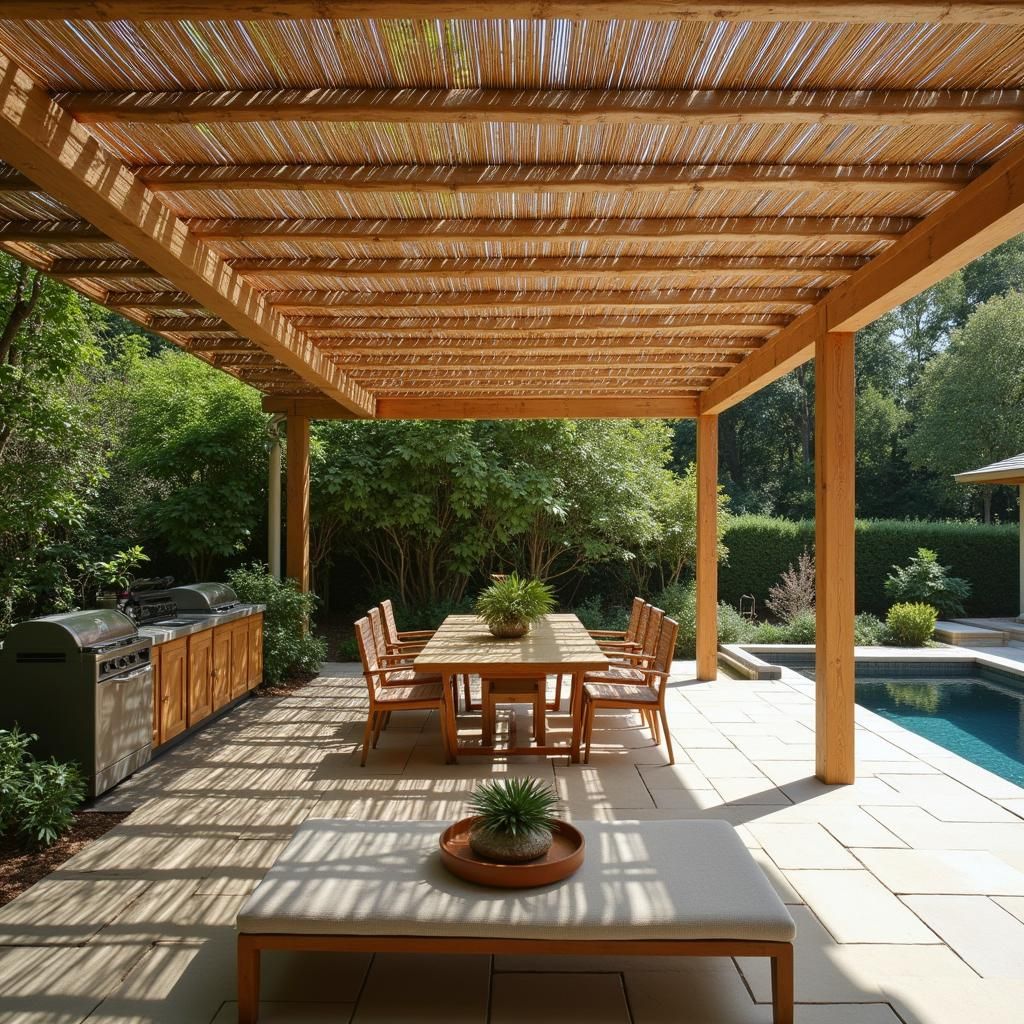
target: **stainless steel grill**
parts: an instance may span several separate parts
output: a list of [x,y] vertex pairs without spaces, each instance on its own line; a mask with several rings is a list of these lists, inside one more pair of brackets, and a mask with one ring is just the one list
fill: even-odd
[[179,614],[215,614],[232,610],[240,605],[239,597],[230,586],[224,583],[212,583],[206,582],[172,588],[167,592],[176,605]]
[[114,609],[99,609],[42,617],[13,626],[0,653],[0,724],[8,728],[16,724],[39,737],[35,753],[78,762],[87,776],[90,795],[99,795],[146,763],[151,756],[153,691],[150,638],[140,636],[132,620]]

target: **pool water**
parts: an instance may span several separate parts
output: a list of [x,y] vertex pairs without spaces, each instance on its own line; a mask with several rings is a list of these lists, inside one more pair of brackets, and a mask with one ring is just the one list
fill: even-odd
[[1024,693],[1017,695],[976,679],[906,679],[890,681],[857,679],[855,700],[862,706],[1019,785],[1024,785]]

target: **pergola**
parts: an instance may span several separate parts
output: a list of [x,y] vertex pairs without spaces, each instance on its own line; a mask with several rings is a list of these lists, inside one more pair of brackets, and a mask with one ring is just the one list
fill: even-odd
[[817,772],[826,782],[851,782],[854,772],[854,331],[1024,228],[1024,4],[947,0],[820,0],[814,2],[481,0],[471,7],[432,0],[4,0],[0,15],[0,246],[265,393],[264,409],[288,416],[289,503],[288,572],[308,585],[308,426],[310,418],[696,417],[699,473],[698,674],[716,674],[715,504],[718,414],[795,367],[815,358],[818,594]]
[[[1024,452],[1007,459],[973,470],[954,475],[956,483],[980,485],[1004,485],[1019,487],[1020,509],[1024,510]],[[1019,547],[1019,621],[1024,622],[1024,519],[1022,519]]]

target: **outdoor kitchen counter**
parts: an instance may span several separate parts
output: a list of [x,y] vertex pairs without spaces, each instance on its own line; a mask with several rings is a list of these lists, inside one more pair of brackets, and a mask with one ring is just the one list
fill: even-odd
[[150,638],[154,645],[164,644],[187,636],[263,612],[267,606],[259,604],[246,604],[237,606],[229,611],[213,614],[184,614],[169,621],[184,623],[180,625],[145,624],[138,627],[138,632],[142,635]]

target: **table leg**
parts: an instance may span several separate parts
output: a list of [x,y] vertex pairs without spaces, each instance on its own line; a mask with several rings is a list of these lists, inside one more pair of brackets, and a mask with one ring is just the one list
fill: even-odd
[[447,763],[457,763],[457,717],[456,713],[458,676],[450,674],[444,675],[442,696],[443,700],[442,712],[445,717],[445,744],[447,756]]
[[580,749],[583,721],[583,673],[573,673],[572,678],[572,689],[570,701],[572,724],[571,763],[580,763]]
[[492,697],[490,680],[482,677],[481,684],[481,698],[482,746],[487,747],[492,746],[494,741],[495,715],[495,708]]
[[259,1011],[260,981],[260,950],[245,936],[239,936],[237,946],[238,998],[238,1024],[256,1024]]

